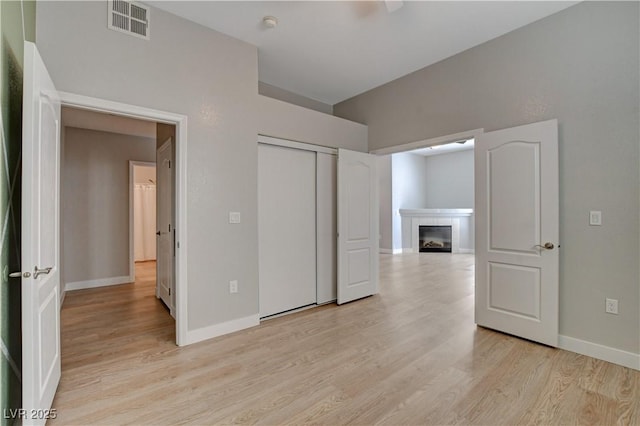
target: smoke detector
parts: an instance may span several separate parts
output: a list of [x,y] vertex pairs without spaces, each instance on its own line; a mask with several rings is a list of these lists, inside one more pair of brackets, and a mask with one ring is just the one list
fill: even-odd
[[272,16],[265,16],[262,21],[266,28],[274,28],[278,25],[278,21],[276,17]]

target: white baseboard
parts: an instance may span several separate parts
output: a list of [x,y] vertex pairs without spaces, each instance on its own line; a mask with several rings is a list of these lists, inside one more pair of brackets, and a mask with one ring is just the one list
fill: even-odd
[[65,292],[69,291],[92,288],[115,285],[123,284],[128,283],[135,281],[135,277],[125,276],[118,277],[113,277],[91,280],[66,283],[64,287]]
[[[404,248],[397,251],[394,251],[394,255],[396,253],[419,253],[419,251],[415,251],[414,249],[410,248]],[[474,249],[458,249],[460,250],[456,253],[451,253],[454,254],[472,254],[475,252]]]
[[258,313],[247,317],[237,319],[214,325],[187,331],[186,341],[185,344],[187,345],[195,343],[230,333],[259,325],[260,321]]
[[616,364],[637,370],[640,370],[640,354],[625,351],[598,344],[570,337],[561,335],[559,337],[559,348]]
[[380,248],[379,251],[382,254],[399,254],[403,253],[403,249],[386,249]]

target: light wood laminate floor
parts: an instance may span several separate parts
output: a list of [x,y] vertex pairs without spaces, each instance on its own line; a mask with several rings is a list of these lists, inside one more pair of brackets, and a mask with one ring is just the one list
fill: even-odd
[[426,254],[381,255],[381,294],[341,306],[329,305],[266,321],[260,326],[182,348],[174,345],[174,321],[154,295],[153,264],[144,264],[137,270],[137,283],[68,293],[62,311],[62,378],[54,404],[59,417],[50,424],[325,424],[390,424],[462,424],[495,425],[544,424],[640,425],[640,372],[562,350],[557,350],[474,326],[473,317],[473,255]]

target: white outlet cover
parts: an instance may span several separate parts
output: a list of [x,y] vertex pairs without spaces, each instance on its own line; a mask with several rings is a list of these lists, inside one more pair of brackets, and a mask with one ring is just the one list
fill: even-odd
[[602,215],[601,211],[590,211],[590,215],[589,224],[593,226],[598,226],[602,225]]
[[616,314],[620,313],[618,311],[618,300],[616,299],[612,299],[606,298],[606,302],[605,311],[607,313]]
[[237,224],[241,223],[241,216],[240,212],[229,212],[229,223],[233,224]]

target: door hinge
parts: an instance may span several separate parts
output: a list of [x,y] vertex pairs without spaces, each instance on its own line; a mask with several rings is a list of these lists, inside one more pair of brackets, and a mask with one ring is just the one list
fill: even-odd
[[171,295],[171,288],[168,289],[168,294]]
[[168,163],[168,168],[171,169],[171,160],[169,160]]

